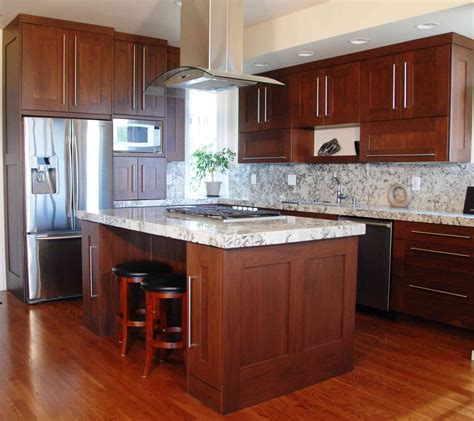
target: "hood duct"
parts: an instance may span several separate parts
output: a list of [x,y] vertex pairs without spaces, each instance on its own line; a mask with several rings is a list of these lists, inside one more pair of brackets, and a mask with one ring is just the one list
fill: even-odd
[[240,88],[260,83],[280,85],[284,84],[273,79],[254,75],[243,74],[243,0],[182,0],[181,15],[181,52],[180,67],[168,71],[162,74],[146,88],[145,93],[153,95],[185,97],[185,90],[194,89],[214,92],[218,92],[233,88]]

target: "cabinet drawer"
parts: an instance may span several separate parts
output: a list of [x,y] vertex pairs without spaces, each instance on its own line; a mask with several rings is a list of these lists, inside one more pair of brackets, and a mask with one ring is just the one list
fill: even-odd
[[465,227],[418,223],[402,222],[395,222],[394,227],[394,237],[398,239],[404,239],[425,242],[435,244],[452,245],[462,247],[474,248],[474,228]]
[[[472,295],[460,293],[459,295],[451,295],[453,292],[449,290],[436,290],[430,286],[419,281],[408,278],[403,278],[395,277],[392,281],[391,301],[390,308],[395,311],[445,323],[470,329],[474,329],[474,305],[472,305]],[[465,294],[469,296],[464,299]]]

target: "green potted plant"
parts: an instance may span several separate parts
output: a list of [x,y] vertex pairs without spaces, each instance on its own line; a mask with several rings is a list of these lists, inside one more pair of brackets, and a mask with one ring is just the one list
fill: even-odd
[[230,163],[235,159],[236,154],[228,148],[224,148],[216,152],[213,152],[210,146],[205,146],[198,149],[192,153],[193,162],[195,171],[195,179],[198,181],[204,180],[209,174],[211,177],[211,181],[206,181],[207,197],[218,197],[219,195],[222,182],[218,181],[215,181],[215,177],[216,173],[224,174],[229,169]]

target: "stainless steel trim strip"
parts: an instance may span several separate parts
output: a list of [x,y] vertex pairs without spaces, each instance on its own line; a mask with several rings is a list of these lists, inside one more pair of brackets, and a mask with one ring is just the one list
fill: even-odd
[[320,116],[319,113],[320,112],[319,107],[319,102],[320,90],[319,85],[320,79],[318,76],[316,79],[316,117],[318,117]]
[[145,110],[146,106],[145,96],[146,80],[146,45],[143,45],[142,50],[142,110]]
[[411,232],[415,234],[419,234],[436,236],[445,237],[455,238],[471,240],[470,239],[473,237],[469,236],[462,235],[448,234],[442,233],[430,232],[424,231],[412,230]]
[[368,154],[365,156],[372,157],[400,157],[398,156],[405,157],[409,157],[428,156],[435,156],[435,154],[433,153],[417,153],[419,154],[413,153],[415,154]]
[[136,106],[136,44],[134,44],[133,47],[133,79],[132,98],[132,109],[135,110]]
[[93,280],[94,276],[93,267],[94,262],[92,249],[93,250],[98,248],[95,246],[90,245],[89,248],[89,272],[90,292],[90,297],[91,299],[99,297],[99,295],[93,293]]
[[443,251],[427,249],[423,248],[411,247],[409,248],[414,251],[418,251],[436,254],[446,255],[460,257],[467,258],[471,258],[471,255]]
[[396,66],[395,62],[392,66],[392,109],[395,110],[396,108]]
[[264,121],[266,124],[267,120],[267,100],[268,96],[267,93],[268,87],[265,86],[264,89]]
[[66,34],[63,34],[63,77],[62,96],[62,104],[65,105],[66,97]]
[[78,105],[77,104],[77,36],[75,36],[74,39],[74,106]]
[[260,88],[257,88],[257,123],[258,123],[262,122],[260,120]]
[[188,286],[187,290],[188,306],[187,310],[188,314],[187,315],[188,321],[187,325],[188,341],[188,348],[196,347],[197,345],[198,344],[192,342],[192,280],[196,278],[192,276],[188,276]]
[[408,64],[405,60],[404,65],[404,90],[403,105],[406,110],[407,107],[407,80],[408,68]]
[[411,288],[423,290],[427,291],[434,292],[446,295],[459,297],[462,298],[466,299],[469,297],[466,295],[449,292],[447,291],[434,289],[420,286],[412,284],[409,284],[410,289]]
[[325,116],[328,116],[328,77],[329,76],[325,75],[325,99],[324,110]]

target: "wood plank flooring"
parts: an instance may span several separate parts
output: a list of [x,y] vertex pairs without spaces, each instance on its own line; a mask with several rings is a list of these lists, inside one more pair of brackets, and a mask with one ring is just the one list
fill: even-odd
[[354,371],[305,389],[223,417],[217,414],[186,394],[184,370],[178,355],[172,355],[169,362],[154,367],[147,380],[141,377],[144,359],[143,344],[140,340],[133,342],[128,357],[120,357],[120,346],[112,339],[100,339],[81,326],[81,302],[76,300],[28,306],[4,291],[0,296],[0,369],[0,420],[26,419],[71,420],[75,419],[192,420],[325,420],[474,420],[474,364],[469,357],[474,345],[474,333],[407,318],[393,320],[362,313],[357,316],[356,327]]

